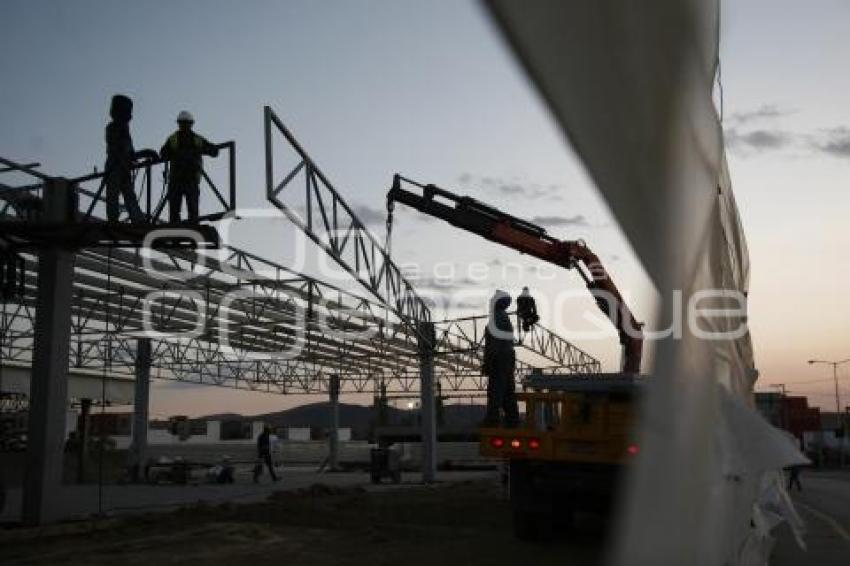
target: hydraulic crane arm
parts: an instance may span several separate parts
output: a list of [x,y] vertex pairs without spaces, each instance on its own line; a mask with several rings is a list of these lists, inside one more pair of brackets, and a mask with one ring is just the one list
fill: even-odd
[[[596,254],[591,251],[582,240],[562,241],[547,234],[544,228],[506,213],[466,196],[460,196],[430,184],[424,185],[396,174],[387,197],[388,225],[391,221],[394,203],[399,202],[431,216],[441,219],[459,228],[476,234],[497,243],[562,267],[578,271],[602,312],[609,318],[617,330],[623,350],[623,372],[633,374],[640,373],[643,338],[642,327],[625,304],[619,291]],[[403,188],[403,183],[420,189],[421,193]]]

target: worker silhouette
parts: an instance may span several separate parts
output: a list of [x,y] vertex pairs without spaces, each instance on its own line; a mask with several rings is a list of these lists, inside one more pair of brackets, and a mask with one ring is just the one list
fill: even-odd
[[257,439],[257,461],[254,468],[253,477],[254,483],[258,483],[263,469],[263,463],[267,466],[268,470],[273,482],[277,482],[278,478],[275,472],[271,454],[271,427],[265,426]]
[[184,196],[187,204],[187,220],[191,223],[198,223],[200,184],[203,164],[202,160],[203,154],[214,157],[218,155],[218,149],[204,138],[193,131],[194,118],[190,112],[183,110],[177,116],[178,130],[171,135],[161,149],[160,156],[169,162],[169,174],[167,191],[169,207],[169,222],[179,224],[182,203]]
[[106,158],[104,179],[105,183],[107,221],[118,222],[120,216],[119,195],[123,198],[125,207],[129,215],[130,221],[135,223],[144,222],[145,218],[140,208],[133,188],[132,177],[132,164],[137,159],[157,159],[158,155],[153,150],[147,149],[137,152],[134,149],[129,129],[129,124],[132,118],[133,102],[129,97],[118,94],[112,97],[110,109],[111,122],[105,128]]
[[506,311],[511,303],[511,295],[498,289],[490,300],[490,316],[485,334],[485,343],[482,373],[488,377],[487,394],[487,408],[483,426],[488,427],[498,426],[502,420],[500,412],[504,414],[504,427],[514,427],[518,425],[519,415],[514,380],[515,359],[513,326]]
[[523,287],[521,294],[517,297],[517,315],[523,331],[528,332],[540,319],[537,313],[536,304],[534,299],[530,294],[528,287]]

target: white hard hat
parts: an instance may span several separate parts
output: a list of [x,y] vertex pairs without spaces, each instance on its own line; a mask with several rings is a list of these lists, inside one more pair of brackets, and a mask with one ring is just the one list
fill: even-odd
[[192,114],[189,112],[185,110],[183,110],[178,114],[176,122],[194,122],[194,118]]

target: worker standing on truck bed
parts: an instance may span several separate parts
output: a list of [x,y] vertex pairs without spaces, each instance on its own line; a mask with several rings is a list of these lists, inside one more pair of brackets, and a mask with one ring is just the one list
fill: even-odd
[[498,289],[490,300],[490,316],[485,334],[485,343],[482,373],[488,377],[487,396],[487,408],[483,426],[488,427],[499,426],[501,422],[500,412],[504,412],[504,427],[514,427],[518,425],[519,415],[514,380],[515,359],[513,326],[506,311],[511,303],[511,295]]
[[531,295],[527,286],[522,289],[521,293],[517,299],[517,314],[523,331],[528,332],[540,319],[537,313],[536,304],[535,300]]

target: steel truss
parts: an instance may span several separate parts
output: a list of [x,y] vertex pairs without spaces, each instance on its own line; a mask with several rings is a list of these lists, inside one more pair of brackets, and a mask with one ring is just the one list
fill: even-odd
[[[391,391],[415,391],[419,377],[416,334],[379,304],[235,248],[223,248],[223,259],[188,251],[156,251],[147,265],[161,271],[144,270],[145,250],[87,250],[78,254],[74,287],[70,365],[74,368],[132,374],[135,357],[135,338],[152,329],[165,335],[154,339],[154,375],[159,378],[280,393],[326,393],[330,376],[340,375],[344,391],[372,391],[381,382]],[[480,371],[484,317],[437,322],[436,367],[444,391],[477,391],[486,387]],[[25,301],[5,304],[0,315],[0,355],[4,362],[27,363],[32,353],[35,294],[35,258],[26,254]],[[592,372],[599,363],[546,330],[548,338],[523,339],[523,349],[550,362],[542,367],[556,371]],[[521,359],[517,367],[518,379],[542,364]],[[274,353],[290,347],[295,353],[287,360]],[[204,328],[192,333],[198,320]],[[190,272],[195,276],[189,280],[180,279]],[[549,340],[546,349],[536,346]]]
[[[270,109],[266,109],[268,198],[378,299],[366,298],[228,245],[219,249],[86,247],[76,254],[73,280],[71,345],[68,363],[71,368],[103,371],[104,375],[134,375],[137,337],[152,338],[152,376],[162,379],[277,393],[327,393],[332,376],[339,376],[343,392],[412,392],[419,389],[419,338],[412,322],[430,320],[430,311],[385,252]],[[484,316],[437,322],[434,367],[441,390],[446,394],[482,391],[487,385],[480,373]],[[0,363],[27,366],[32,361],[37,280],[37,255],[30,249],[21,247],[23,291],[20,298],[0,306]],[[598,371],[600,363],[548,330],[539,327],[522,337],[516,377],[522,380],[534,367],[561,373]],[[28,166],[0,160],[37,179],[34,184],[16,187],[0,183],[0,214],[5,222],[26,224],[39,205],[41,187],[50,178]],[[271,134],[274,125],[301,159],[280,183],[273,186]],[[84,202],[79,210],[93,223],[103,223],[96,215],[102,208],[102,173],[72,180]],[[163,200],[152,197],[152,163],[140,165],[141,175],[136,176],[139,197],[154,224],[162,211]],[[306,221],[280,200],[282,192],[299,174],[303,176],[307,200]],[[229,150],[229,200],[205,177],[227,212],[235,205],[233,144],[224,144]],[[79,186],[99,182],[96,190]],[[148,228],[156,238],[155,225]]]
[[[367,229],[316,164],[270,107],[264,107],[267,199],[382,303],[390,306],[391,310],[403,320],[418,321],[429,321],[431,317],[428,307],[389,256],[388,252]],[[286,163],[286,175],[278,182],[275,177],[274,163],[282,157],[283,151],[276,154],[273,144],[275,132],[283,136],[292,159]],[[303,187],[305,199],[303,216],[283,199],[298,190],[294,187]]]

